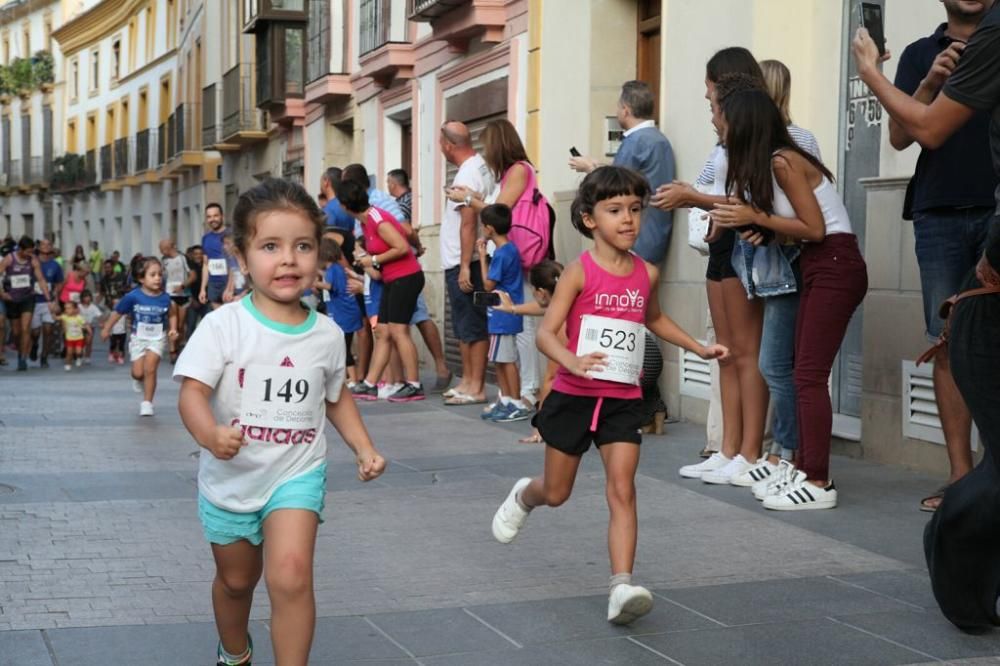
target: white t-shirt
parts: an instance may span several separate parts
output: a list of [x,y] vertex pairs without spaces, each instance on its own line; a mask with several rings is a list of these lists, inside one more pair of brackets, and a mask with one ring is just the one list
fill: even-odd
[[79,305],[79,312],[86,322],[88,324],[92,326],[101,318],[102,312],[100,308],[92,302],[88,305]]
[[[461,214],[460,209],[465,205],[461,203],[456,203],[449,200],[446,205],[446,209],[440,232],[440,247],[442,268],[446,270],[458,266],[461,261]],[[453,181],[452,186],[467,186],[471,191],[486,194],[491,193],[494,188],[494,178],[482,157],[478,153],[465,161],[460,167]]]
[[[222,461],[205,449],[199,457],[198,491],[213,505],[235,512],[254,512],[263,507],[279,485],[324,463],[327,445],[324,434],[326,401],[336,402],[341,394],[345,373],[345,350],[343,333],[332,320],[310,311],[304,323],[293,327],[266,319],[254,306],[250,296],[222,306],[202,319],[175,365],[173,377],[177,382],[189,377],[214,388],[212,408],[217,423],[243,428],[247,443],[233,459]],[[287,420],[287,426],[275,425],[274,419]]]
[[173,296],[178,295],[173,292],[173,287],[183,285],[187,277],[188,271],[187,259],[183,255],[179,254],[171,258],[164,257],[163,263],[164,271],[164,281],[163,286],[164,290],[168,295]]

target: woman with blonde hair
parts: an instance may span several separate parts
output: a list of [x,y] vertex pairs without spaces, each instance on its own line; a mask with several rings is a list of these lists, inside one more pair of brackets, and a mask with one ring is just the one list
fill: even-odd
[[790,71],[784,63],[772,59],[759,62],[762,71],[766,91],[778,108],[786,126],[795,143],[811,154],[821,159],[818,143],[814,135],[810,131],[797,126],[792,122],[790,112],[791,76]]

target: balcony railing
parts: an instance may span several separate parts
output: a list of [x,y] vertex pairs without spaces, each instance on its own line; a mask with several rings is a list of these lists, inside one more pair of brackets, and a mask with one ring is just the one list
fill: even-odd
[[51,175],[51,160],[47,160],[41,156],[34,156],[30,158],[30,165],[28,177],[26,183],[33,185],[48,185]]
[[96,184],[97,180],[97,167],[96,154],[94,150],[90,150],[85,153],[85,171],[87,184]]
[[112,151],[113,147],[110,143],[100,148],[99,162],[100,174],[100,180],[103,182],[108,182],[113,180],[113,166]]
[[161,123],[156,130],[157,136],[156,149],[153,153],[156,157],[155,166],[159,167],[165,164],[167,157],[167,147],[169,143],[168,123]]
[[201,146],[207,148],[212,146],[220,141],[219,132],[221,128],[218,123],[219,97],[222,92],[222,87],[213,84],[203,89],[202,100],[201,135]]
[[175,151],[177,128],[176,118],[175,114],[170,114],[166,123],[166,145],[163,153],[164,157],[164,163],[170,159],[176,154]]
[[19,186],[24,182],[23,177],[23,169],[21,160],[17,159],[10,160],[10,170],[8,174],[8,186],[13,187]]
[[361,0],[360,9],[360,49],[359,54],[363,56],[381,47],[389,41],[389,34],[391,10],[389,0]]
[[145,129],[138,132],[135,137],[135,146],[134,173],[139,173],[145,171],[150,168],[150,135],[154,130]]
[[408,0],[407,5],[407,15],[411,21],[430,21],[463,4],[467,4],[469,0]]
[[185,127],[190,127],[190,124],[186,123],[185,105],[181,104],[176,107],[174,115],[175,121],[174,143],[172,153],[175,156],[184,150],[187,143],[185,133]]
[[114,157],[113,172],[115,180],[124,178],[129,172],[129,147],[127,138],[118,138],[113,145]]
[[262,111],[257,110],[252,75],[252,65],[245,63],[240,63],[225,73],[223,77],[223,93],[222,140],[225,142],[241,132],[263,131]]

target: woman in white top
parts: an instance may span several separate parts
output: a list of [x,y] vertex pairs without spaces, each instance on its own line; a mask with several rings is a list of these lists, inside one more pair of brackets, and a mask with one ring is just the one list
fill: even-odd
[[799,468],[783,462],[780,471],[785,483],[774,486],[774,493],[764,498],[764,507],[779,510],[797,510],[835,508],[838,495],[828,473],[833,412],[826,382],[852,316],[867,292],[867,271],[842,200],[832,184],[832,173],[815,157],[799,147],[791,137],[783,115],[765,91],[749,90],[730,95],[722,104],[728,154],[727,192],[743,193],[743,203],[717,204],[711,218],[718,226],[739,227],[753,223],[804,243],[801,259],[802,283],[795,341],[795,381],[799,430]]

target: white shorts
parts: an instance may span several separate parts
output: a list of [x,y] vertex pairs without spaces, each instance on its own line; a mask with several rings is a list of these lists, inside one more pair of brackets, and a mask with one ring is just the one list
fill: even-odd
[[40,328],[44,324],[54,324],[55,321],[51,311],[49,303],[45,302],[35,303],[31,324],[31,328],[34,329]]
[[154,339],[142,338],[132,335],[129,340],[129,354],[133,362],[141,359],[148,350],[162,358],[166,349],[166,337]]

